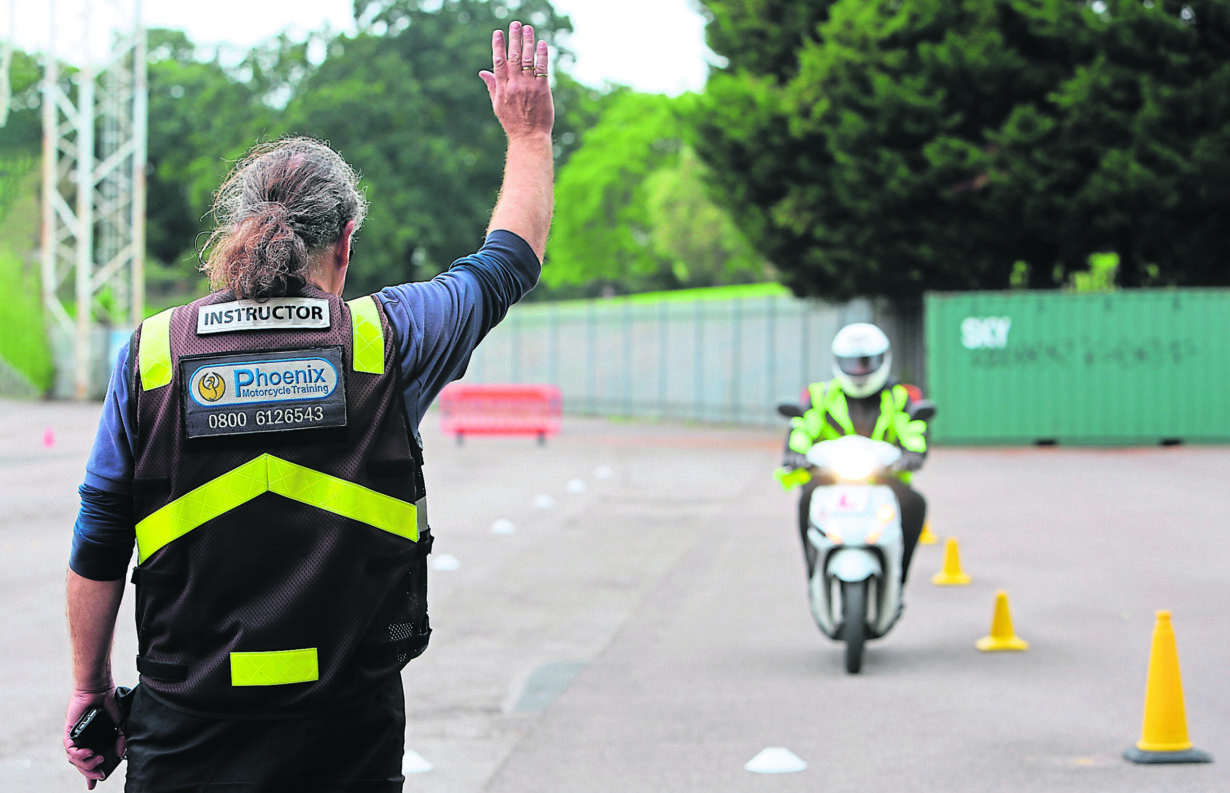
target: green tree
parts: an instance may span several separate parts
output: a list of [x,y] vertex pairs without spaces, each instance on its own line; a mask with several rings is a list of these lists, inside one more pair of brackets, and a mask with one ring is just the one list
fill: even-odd
[[763,258],[756,253],[726,211],[713,203],[708,196],[706,188],[707,169],[690,147],[681,148],[674,167],[665,167],[650,175],[644,187],[644,199],[648,217],[652,219],[650,242],[652,249],[669,260],[672,274],[681,287],[693,288],[775,280],[776,275]]
[[[777,39],[798,42],[793,64],[776,49],[759,60],[737,49],[689,117],[694,145],[712,169],[715,194],[796,292],[838,299],[863,294],[915,299],[925,289],[1006,288],[1021,260],[1031,286],[1059,286],[1096,251],[1115,250],[1123,260],[1119,275],[1130,285],[1159,270],[1170,283],[1225,282],[1227,276],[1196,262],[1224,261],[1224,244],[1205,233],[1209,219],[1225,212],[1226,112],[1226,4],[1110,0],[1089,5],[1063,0],[838,0]],[[719,27],[735,11],[753,6],[753,0],[709,0],[711,47],[738,39]],[[792,23],[786,0],[759,0],[762,19]],[[1184,234],[1184,253],[1162,243],[1177,232]]]
[[479,247],[502,175],[505,143],[502,132],[492,116],[489,97],[476,72],[491,63],[490,33],[515,17],[532,23],[545,33],[571,30],[567,18],[556,15],[547,0],[525,0],[521,3],[478,0],[445,0],[435,3],[412,0],[356,0],[355,9],[360,31],[355,37],[337,37],[329,43],[325,62],[299,82],[286,106],[281,131],[327,139],[361,172],[371,205],[369,219],[356,241],[355,264],[347,284],[355,291],[375,289],[386,283],[427,277],[447,267],[453,259]]
[[9,71],[8,102],[3,123],[0,127],[0,155],[5,157],[38,155],[42,136],[41,107],[41,91],[42,69],[35,56],[15,48],[10,55]]
[[23,396],[44,392],[51,387],[54,374],[49,340],[43,332],[42,288],[37,254],[41,232],[40,215],[41,69],[35,56],[13,48],[9,65],[8,105],[0,134],[0,291],[6,296],[0,306],[0,392]]
[[799,48],[819,35],[819,26],[829,18],[829,10],[836,0],[809,0],[805,2],[786,0],[722,0],[703,3],[709,19],[706,32],[708,47],[725,58],[729,70],[767,76],[779,81],[787,81],[797,73]]
[[[556,37],[571,30],[569,19],[555,13],[548,0],[359,0],[354,4],[360,32],[352,37],[319,30],[300,42],[280,35],[254,48],[237,64],[196,46],[181,30],[149,30],[149,109],[147,237],[152,292],[183,292],[202,288],[195,251],[212,224],[209,212],[214,192],[234,162],[256,142],[294,133],[327,139],[361,171],[373,209],[359,240],[350,288],[370,290],[389,282],[429,276],[480,244],[502,175],[505,143],[477,71],[491,64],[490,34],[515,18],[530,22],[552,43],[554,84],[560,115],[556,126],[557,158],[565,162],[598,114],[603,94],[571,79],[566,72],[571,53],[554,45]],[[40,136],[37,63],[16,52],[12,70],[14,100],[8,126],[0,130],[0,150],[15,140],[37,155]]]
[[214,192],[231,165],[270,124],[270,109],[264,105],[251,84],[238,79],[220,64],[216,55],[212,60],[199,60],[197,49],[182,31],[155,29],[148,31],[149,77],[147,216],[147,249],[149,256],[166,266],[168,278],[195,285],[198,262],[195,252],[198,235],[210,227],[208,215]]
[[565,71],[556,70],[552,90],[556,113],[556,120],[554,133],[556,162],[557,169],[564,167],[571,156],[582,144],[585,133],[596,125],[610,94],[602,90],[585,85],[577,81]]
[[998,183],[1016,185],[1018,190],[1045,190],[1054,197],[1043,221],[1030,230],[1041,235],[1048,228],[1057,241],[1054,272],[1060,278],[1083,269],[1090,253],[1110,250],[1118,255],[1117,278],[1120,285],[1230,285],[1230,241],[1220,221],[1230,210],[1230,19],[1230,5],[1219,0],[1163,1],[1116,0],[1096,4],[1097,10],[1083,14],[1089,45],[1086,56],[1049,98],[1053,111],[1047,119],[1031,108],[1017,108],[1007,124],[990,138],[999,151],[994,161]]
[[603,105],[599,122],[585,134],[582,145],[558,174],[556,193],[556,212],[544,281],[549,287],[567,293],[569,287],[588,295],[612,291],[624,293],[763,280],[765,263],[755,254],[723,210],[716,207],[705,193],[705,168],[683,142],[677,108],[682,99],[618,89]]
[[556,177],[556,210],[549,250],[549,265],[542,277],[547,286],[590,286],[590,291],[609,289],[636,291],[675,287],[669,261],[654,249],[651,240],[652,224],[645,198],[645,180],[677,158],[680,147],[678,124],[667,96],[641,94],[622,90],[607,104],[597,125],[586,133],[583,145]]
[[[360,172],[373,209],[356,243],[356,263],[348,282],[352,290],[373,290],[386,283],[430,276],[480,244],[502,174],[505,143],[477,71],[491,62],[490,33],[515,17],[533,22],[547,37],[571,29],[567,18],[556,15],[547,1],[487,2],[480,0],[361,0],[354,5],[360,30],[354,37],[318,31],[300,42],[281,35],[254,49],[238,64],[225,67],[216,55],[205,60],[181,31],[150,32],[150,79],[150,252],[158,259],[195,269],[194,243],[211,222],[207,215],[213,192],[235,160],[255,142],[287,135],[308,135],[330,141]],[[578,145],[585,120],[593,117],[596,95],[559,72],[555,75],[561,100],[577,111],[557,126],[558,154],[563,159]],[[569,53],[557,51],[556,63],[567,63]]]

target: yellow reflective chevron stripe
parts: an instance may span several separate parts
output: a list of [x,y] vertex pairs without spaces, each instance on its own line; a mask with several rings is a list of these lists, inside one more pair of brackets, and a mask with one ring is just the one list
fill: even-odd
[[172,501],[137,523],[136,530],[139,563],[143,563],[153,553],[201,525],[235,508],[268,491],[266,455],[262,455]]
[[911,420],[905,410],[909,394],[903,386],[897,385],[890,390],[882,391],[880,413],[871,437],[876,440],[884,440],[897,443],[907,450],[920,453],[926,451],[926,422],[918,420]]
[[358,521],[414,541],[418,539],[416,505],[383,494],[354,483],[313,470],[266,454],[269,460],[268,483],[270,492]]
[[[820,439],[826,428],[825,399],[824,383],[814,383],[809,386],[809,394],[811,401],[811,408],[803,415],[801,428],[809,435],[807,446],[810,447],[816,440]],[[795,450],[805,452],[807,448]]]
[[307,649],[264,652],[234,652],[230,654],[231,678],[232,686],[266,686],[313,682],[319,679],[318,653],[316,647]]
[[148,391],[168,385],[172,379],[172,362],[169,326],[173,307],[145,320],[142,324],[142,331],[140,335],[138,355],[139,369],[143,390]]
[[[806,411],[803,417],[792,421],[794,428],[788,442],[789,448],[804,455],[816,442],[838,438],[845,434],[855,434],[843,392],[832,380],[810,384],[809,391],[812,407]],[[836,426],[829,421],[830,417],[835,422]]]
[[384,374],[385,368],[383,330],[378,309],[374,301],[378,299],[374,294],[346,302],[350,309],[353,328],[353,356],[352,367],[357,372]]
[[835,381],[829,381],[823,384],[825,388],[820,404],[823,416],[830,416],[837,422],[838,427],[830,428],[829,439],[841,437],[843,433],[847,435],[855,434],[855,430],[851,419],[849,415],[848,404],[844,393]]
[[142,563],[158,550],[207,522],[267,492],[271,492],[355,520],[413,541],[418,541],[417,510],[414,504],[391,497],[354,483],[286,461],[266,453],[208,482],[165,505],[137,524],[138,563]]
[[898,412],[892,394],[890,390],[883,390],[881,394],[881,402],[879,414],[874,428],[870,437],[874,440],[886,442],[889,429],[896,427],[895,418]]

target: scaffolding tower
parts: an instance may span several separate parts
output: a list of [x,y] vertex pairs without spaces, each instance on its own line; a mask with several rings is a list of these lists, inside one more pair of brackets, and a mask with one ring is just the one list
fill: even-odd
[[145,173],[147,157],[147,111],[146,42],[139,0],[50,0],[51,34],[46,60],[43,88],[43,200],[42,257],[44,305],[56,331],[72,340],[73,391],[79,400],[92,396],[98,359],[109,354],[106,330],[131,328],[142,320],[144,311],[145,201]]

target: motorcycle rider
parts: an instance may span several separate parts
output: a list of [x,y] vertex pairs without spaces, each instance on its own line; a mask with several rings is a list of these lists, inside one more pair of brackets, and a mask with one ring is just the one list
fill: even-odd
[[[892,359],[890,341],[881,329],[871,323],[854,323],[841,328],[832,341],[833,379],[811,384],[803,404],[804,416],[792,421],[793,427],[788,437],[785,463],[784,484],[800,479],[807,466],[804,455],[817,442],[855,434],[895,444],[902,449],[902,456],[895,465],[896,474],[883,483],[892,489],[900,506],[904,546],[901,575],[903,585],[925,521],[926,501],[910,484],[912,473],[921,467],[927,452],[927,426],[925,421],[910,418],[910,408],[922,398],[917,387],[901,384],[890,377]],[[815,550],[807,540],[811,499],[816,486],[833,483],[832,477],[821,474],[803,483],[799,504],[799,525],[809,576],[815,563]]]

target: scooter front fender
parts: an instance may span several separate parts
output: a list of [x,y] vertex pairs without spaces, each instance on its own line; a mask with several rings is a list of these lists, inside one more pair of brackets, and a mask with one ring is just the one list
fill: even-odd
[[866,548],[855,547],[849,548],[839,547],[831,551],[825,559],[823,569],[817,568],[812,575],[809,588],[813,617],[823,633],[831,638],[840,638],[837,634],[841,617],[841,582],[857,583],[882,576],[882,568],[877,554]]
[[840,548],[831,553],[826,563],[826,572],[828,577],[847,582],[858,582],[873,577],[882,577],[882,566],[876,554],[864,548]]

